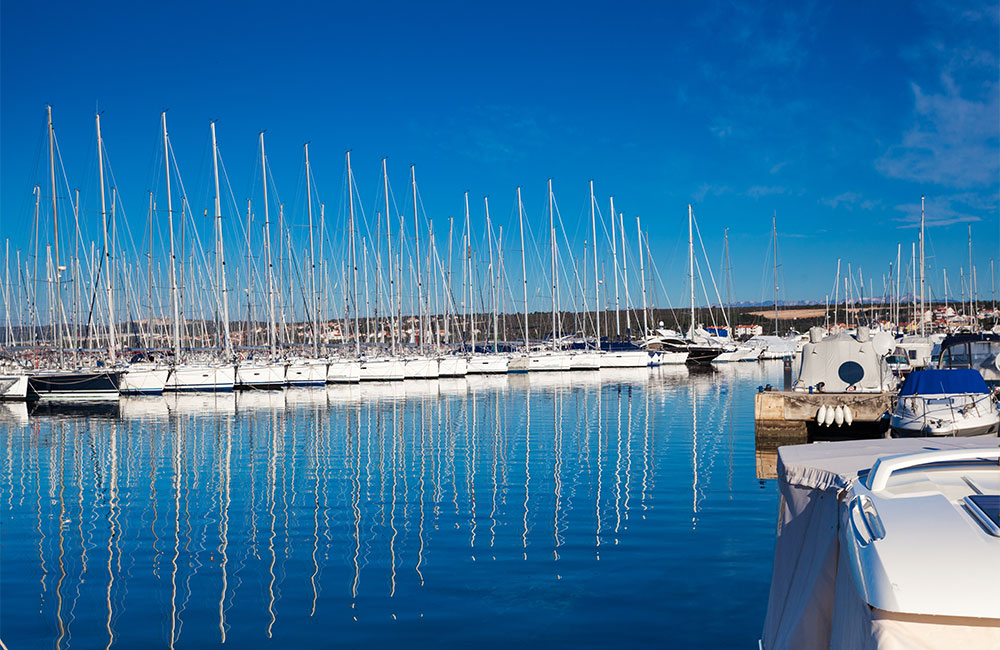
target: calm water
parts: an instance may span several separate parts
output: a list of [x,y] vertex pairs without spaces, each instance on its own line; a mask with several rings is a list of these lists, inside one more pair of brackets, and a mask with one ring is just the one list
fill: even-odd
[[755,477],[752,395],[758,385],[780,380],[781,364],[739,364],[709,372],[674,368],[635,371],[518,376],[232,394],[132,399],[94,410],[0,406],[0,636],[9,648],[200,647],[392,647],[649,646],[723,648],[756,647],[766,605],[777,507],[776,486]]

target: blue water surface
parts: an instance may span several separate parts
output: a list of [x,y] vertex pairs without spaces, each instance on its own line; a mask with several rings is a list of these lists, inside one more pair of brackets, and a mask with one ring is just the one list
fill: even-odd
[[755,478],[753,395],[758,385],[779,382],[781,364],[739,363],[703,372],[675,366],[648,370],[539,374],[212,395],[179,395],[130,399],[104,407],[0,406],[0,636],[8,648],[400,647],[753,648],[761,631],[771,569],[777,502],[776,485]]

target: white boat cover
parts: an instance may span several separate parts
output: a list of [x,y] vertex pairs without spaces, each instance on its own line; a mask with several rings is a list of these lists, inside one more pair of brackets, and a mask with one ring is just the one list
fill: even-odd
[[860,392],[883,392],[894,389],[898,382],[888,366],[885,358],[894,348],[894,339],[886,333],[876,332],[869,337],[845,333],[829,336],[815,343],[811,342],[805,345],[802,352],[802,364],[799,377],[794,386],[796,390],[804,390],[819,383],[824,382],[824,392],[844,392],[850,390]]
[[838,501],[843,492],[882,456],[952,448],[979,448],[1000,444],[999,440],[987,438],[906,438],[817,443],[779,447],[777,463],[780,501],[773,570],[762,642],[766,650],[813,648],[849,649],[924,648],[1000,648],[1000,619],[982,619],[898,614],[872,608],[862,599],[854,585],[848,563],[839,557],[838,529],[847,510]]

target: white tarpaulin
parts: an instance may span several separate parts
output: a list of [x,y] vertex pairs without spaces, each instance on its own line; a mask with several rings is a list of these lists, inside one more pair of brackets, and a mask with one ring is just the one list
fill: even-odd
[[778,451],[778,477],[781,500],[770,593],[762,640],[766,650],[821,648],[962,648],[966,650],[982,647],[1000,648],[1000,627],[984,625],[981,619],[954,619],[947,617],[901,615],[873,609],[859,597],[847,566],[839,561],[838,531],[843,514],[838,497],[881,456],[954,448],[972,448],[1000,445],[1000,440],[989,438],[912,438],[904,439],[833,442],[780,447]]
[[858,336],[846,333],[829,336],[816,342],[807,343],[802,350],[800,375],[793,387],[797,390],[805,390],[822,383],[824,392],[844,392],[849,390],[860,392],[883,392],[896,388],[897,380],[888,367],[885,357],[894,348],[894,339],[886,333],[878,332],[871,335]]

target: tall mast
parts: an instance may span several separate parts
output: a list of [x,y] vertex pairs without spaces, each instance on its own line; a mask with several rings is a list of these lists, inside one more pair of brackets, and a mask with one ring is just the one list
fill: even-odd
[[100,113],[95,115],[96,128],[101,206],[101,214],[104,248],[105,286],[109,315],[109,331],[108,352],[111,363],[116,363],[117,343],[116,337],[114,299],[111,281],[111,257],[108,234],[105,195],[103,160],[103,148],[100,121]]
[[597,249],[597,243],[595,209],[595,201],[593,185],[593,180],[589,180],[590,198],[590,207],[592,231],[592,238],[594,269],[595,285],[595,332],[597,349],[601,350],[600,321],[601,310],[600,305],[600,288]]
[[[61,290],[59,262],[59,239],[54,155],[54,132],[51,106],[47,106],[48,135],[49,143],[51,184],[52,192],[52,206],[54,233],[54,253],[52,278],[55,283],[55,293],[61,311]],[[60,324],[55,322],[55,316],[50,324],[53,329],[58,348],[60,365],[64,363],[64,353],[62,335]]]
[[916,245],[911,242],[911,264],[912,286],[912,308],[911,329],[916,333],[916,325],[914,320],[917,316],[917,270],[916,272],[917,260]]
[[774,272],[773,276],[774,280],[774,309],[775,335],[779,336],[778,307],[778,293],[779,289],[777,271],[777,258],[778,252],[776,230],[776,211],[772,217],[773,260]]
[[613,195],[610,199],[611,233],[611,238],[613,258],[613,272],[615,287],[615,320],[616,336],[619,340],[621,335],[620,328],[619,305],[619,288],[617,270],[617,247],[615,233],[615,219],[614,198]]
[[389,273],[390,295],[389,303],[390,323],[390,330],[392,346],[392,353],[395,357],[396,351],[396,325],[393,321],[392,315],[394,311],[393,307],[395,292],[393,266],[392,262],[393,258],[392,254],[391,237],[391,224],[389,208],[388,181],[386,163],[386,159],[383,157],[382,162],[384,182],[387,253],[389,264]]
[[[310,298],[308,302],[310,307],[313,335],[313,354],[314,358],[319,356],[319,335],[317,301],[315,277],[316,272],[311,191],[311,171],[309,159],[308,141],[304,146],[307,198],[307,206],[309,241],[310,277]],[[348,172],[348,184],[352,181]]]
[[250,339],[253,329],[252,298],[253,279],[250,237],[252,226],[252,206],[251,201],[248,197],[247,202],[246,245],[246,274],[247,320],[245,333],[244,345],[252,345],[256,342]]
[[[895,292],[894,311],[895,309],[894,322],[898,330],[900,315],[900,306],[901,294],[900,290],[901,270],[901,243],[897,243],[897,254],[895,278],[896,285],[895,288]],[[945,287],[945,292],[947,292],[947,287]]]
[[264,134],[262,130],[259,134],[262,176],[264,215],[264,249],[266,268],[266,274],[265,283],[268,301],[268,314],[269,318],[268,329],[268,340],[269,354],[272,359],[276,356],[277,338],[277,331],[273,284],[273,266],[271,252],[271,241],[267,192],[267,168],[264,144]]
[[489,251],[489,264],[490,294],[491,310],[493,317],[494,347],[494,352],[498,352],[498,346],[497,344],[498,338],[497,306],[496,285],[494,278],[493,234],[488,206],[488,197],[484,196],[484,201],[487,232],[487,240]]
[[417,194],[415,178],[415,166],[411,165],[411,179],[414,215],[415,239],[416,264],[418,295],[418,304],[419,316],[418,321],[420,329],[419,334],[419,348],[422,355],[425,349],[424,340],[425,329],[424,326],[424,310],[420,249],[420,245],[417,203]]
[[176,261],[171,191],[170,186],[170,156],[165,111],[161,115],[163,135],[164,156],[168,220],[170,265],[169,269],[171,301],[172,305],[173,335],[173,342],[174,362],[179,364],[181,347],[180,340],[180,327],[179,300],[176,273]]
[[467,325],[470,332],[470,342],[472,353],[475,354],[476,331],[474,321],[474,311],[472,307],[473,297],[473,291],[472,286],[474,282],[473,273],[473,268],[471,252],[471,243],[470,214],[467,190],[464,194],[466,241],[467,245],[465,256],[463,258],[463,264],[467,264],[468,272],[468,300],[466,303],[466,315]]
[[527,353],[530,346],[528,331],[528,311],[526,266],[525,255],[525,245],[523,223],[523,207],[521,197],[521,188],[517,187],[517,192],[518,212],[521,249],[522,283],[523,289],[525,337],[525,352]]
[[637,215],[636,219],[638,243],[638,254],[640,265],[640,269],[642,289],[643,326],[642,336],[645,337],[648,331],[647,296],[646,290],[643,254],[643,239],[640,222],[640,219]]
[[359,358],[361,353],[360,342],[360,327],[358,309],[358,270],[355,237],[353,193],[353,180],[350,159],[350,151],[346,151],[347,176],[349,195],[349,226],[350,248],[353,277],[354,330],[355,332],[355,352]]
[[232,359],[232,352],[229,328],[228,295],[226,285],[226,279],[224,253],[222,234],[221,199],[219,186],[218,157],[215,122],[210,123],[213,151],[213,165],[215,196],[214,207],[215,211],[216,231],[218,290],[221,294],[223,337],[224,354],[227,361]]
[[920,232],[919,239],[920,249],[919,253],[920,257],[920,332],[922,336],[925,335],[925,315],[926,310],[925,301],[925,237],[924,233],[925,223],[925,218],[924,207],[925,197],[921,195],[921,209]]
[[630,299],[628,285],[627,262],[627,257],[625,245],[625,231],[624,226],[623,213],[619,212],[619,231],[621,239],[621,247],[623,266],[623,273],[625,300],[626,324],[626,335],[631,337],[631,324],[630,320],[631,310]]
[[552,332],[553,348],[555,350],[557,334],[557,319],[556,312],[558,307],[557,302],[557,252],[554,223],[552,183],[551,178],[548,181],[548,202],[550,222],[551,256],[552,296]]
[[976,321],[976,316],[974,302],[973,277],[974,273],[972,247],[971,225],[968,225],[968,232],[969,270],[968,278],[969,286],[969,303],[970,326],[971,328]]
[[689,268],[690,290],[690,332],[689,336],[693,339],[695,330],[695,305],[694,282],[694,259],[693,236],[693,211],[690,203],[688,207],[689,217]]

